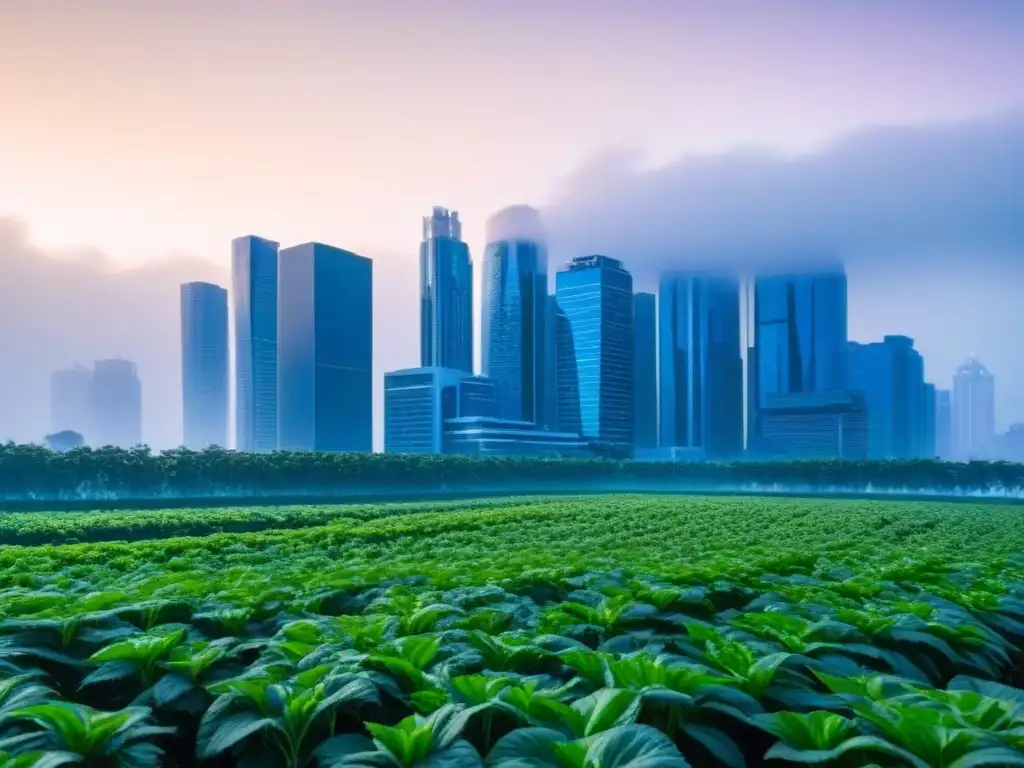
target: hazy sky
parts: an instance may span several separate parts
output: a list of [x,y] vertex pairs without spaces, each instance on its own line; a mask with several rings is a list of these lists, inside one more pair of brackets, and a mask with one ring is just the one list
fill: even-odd
[[184,279],[225,279],[231,237],[254,231],[287,244],[318,239],[374,257],[377,372],[415,363],[416,252],[422,217],[435,203],[459,209],[473,254],[481,254],[484,219],[493,210],[518,201],[541,206],[549,225],[554,263],[593,249],[622,258],[642,276],[657,266],[730,256],[759,261],[800,248],[836,252],[851,264],[851,335],[867,341],[889,331],[913,335],[926,355],[930,377],[945,386],[955,363],[975,350],[997,375],[999,424],[1024,419],[1024,301],[1024,3],[993,0],[702,2],[679,0],[380,0],[371,3],[340,0],[0,0],[0,220],[0,328],[0,360],[0,438],[37,439],[47,428],[47,379],[51,368],[116,354],[137,360],[144,379],[145,439],[162,446],[180,440],[177,284]]

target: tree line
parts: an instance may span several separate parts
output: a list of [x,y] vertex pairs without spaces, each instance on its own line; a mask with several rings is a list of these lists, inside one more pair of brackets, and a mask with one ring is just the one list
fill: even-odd
[[607,487],[642,490],[657,486],[700,489],[787,488],[831,490],[935,492],[1015,492],[1024,490],[1024,465],[1001,462],[950,463],[931,460],[895,461],[824,461],[703,463],[645,462],[609,459],[491,458],[446,455],[356,454],[285,452],[254,454],[214,448],[196,452],[181,448],[157,453],[144,446],[131,449],[78,447],[68,451],[54,451],[41,445],[0,444],[0,499],[98,499],[307,496],[426,490],[451,490],[493,487],[531,492],[562,486],[576,490]]

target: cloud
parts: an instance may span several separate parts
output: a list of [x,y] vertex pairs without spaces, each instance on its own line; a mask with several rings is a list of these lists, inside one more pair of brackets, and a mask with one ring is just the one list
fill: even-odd
[[643,168],[638,153],[611,151],[566,180],[542,212],[554,259],[595,252],[620,257],[633,272],[640,287],[652,288],[659,270],[718,264],[750,269],[784,267],[788,262],[810,258],[843,259],[850,275],[850,336],[870,341],[890,332],[914,335],[926,358],[930,377],[947,387],[956,364],[975,351],[997,375],[999,421],[1024,420],[1024,347],[1018,340],[1024,313],[1024,110],[987,118],[954,123],[867,128],[841,138],[816,153],[787,157],[764,151],[741,151],[717,156],[687,157],[660,168]]

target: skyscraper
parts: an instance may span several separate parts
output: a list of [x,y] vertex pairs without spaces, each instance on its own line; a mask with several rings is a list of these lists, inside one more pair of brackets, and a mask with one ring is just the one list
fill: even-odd
[[129,448],[142,444],[142,410],[141,385],[135,364],[122,358],[97,361],[94,365],[92,383],[93,438],[89,443],[97,447],[110,446]]
[[937,412],[937,391],[935,385],[930,383],[924,383],[923,410],[923,441],[921,453],[922,458],[933,459],[937,457],[936,440]]
[[635,448],[653,448],[658,446],[658,401],[656,300],[654,294],[638,292],[633,296],[634,312],[634,444]]
[[869,427],[869,456],[878,459],[905,459],[925,457],[928,453],[924,420],[926,407],[923,358],[913,347],[914,341],[906,336],[888,335],[879,343],[864,344],[853,342],[849,343],[849,385],[852,390],[862,393],[867,403]]
[[53,372],[51,376],[50,391],[50,428],[53,433],[69,430],[80,433],[88,444],[92,435],[92,387],[93,371],[88,367],[77,365],[72,368]]
[[235,404],[236,416],[236,450],[250,452],[264,452],[276,450],[278,446],[277,423],[277,347],[278,325],[278,243],[251,235],[232,240],[232,290],[234,305],[236,388]]
[[229,387],[228,296],[226,289],[204,282],[182,284],[180,291],[183,420],[183,444],[188,448],[199,450],[212,446],[227,447]]
[[954,457],[959,460],[984,459],[995,436],[994,397],[994,377],[974,356],[958,367],[954,378],[952,398],[952,436]]
[[547,297],[547,303],[545,319],[545,348],[546,360],[544,368],[545,384],[545,393],[543,399],[545,414],[542,427],[557,432],[559,428],[558,403],[558,379],[557,334],[559,310],[556,296],[552,294]]
[[634,346],[632,277],[619,261],[605,256],[593,255],[575,259],[556,275],[556,294],[560,314],[558,331],[559,397],[560,430],[579,434],[589,440],[631,449],[634,431],[633,397]]
[[736,458],[743,450],[743,367],[741,351],[739,279],[725,275],[666,273],[660,280],[659,312],[660,368],[660,445],[699,449],[710,459]]
[[936,390],[935,397],[935,452],[937,457],[944,460],[949,460],[952,456],[952,400],[950,390]]
[[347,251],[319,243],[309,243],[280,250],[278,274],[278,441],[281,450],[370,452],[372,448],[372,260]]
[[538,212],[531,207],[519,205],[500,210],[488,220],[482,289],[482,373],[493,381],[496,387],[498,418],[527,421],[543,425],[547,412],[544,403],[546,383],[546,323],[548,268],[546,251]]
[[756,276],[754,288],[753,348],[748,357],[750,384],[748,411],[751,428],[750,443],[756,450],[759,430],[758,409],[767,404],[768,395],[842,391],[847,388],[847,279],[842,265],[789,274]]
[[473,372],[473,284],[472,267],[468,246],[461,239],[461,226],[457,212],[436,206],[430,217],[425,217],[423,223],[423,241],[420,247],[421,321],[421,367],[437,366]]

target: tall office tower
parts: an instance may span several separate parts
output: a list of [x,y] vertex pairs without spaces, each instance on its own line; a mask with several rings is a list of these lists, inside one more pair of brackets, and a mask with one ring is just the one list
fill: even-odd
[[92,380],[92,416],[94,437],[89,444],[99,447],[106,446],[129,448],[142,444],[142,408],[141,385],[135,364],[122,358],[95,361]]
[[547,342],[546,322],[548,270],[547,255],[538,211],[527,206],[517,205],[499,211],[488,220],[482,289],[482,373],[496,383],[498,418],[543,423],[547,412],[544,401],[546,384]]
[[421,367],[437,366],[473,372],[473,282],[472,267],[468,246],[461,239],[461,225],[457,212],[435,206],[431,216],[423,219],[423,241],[420,247],[421,323]]
[[905,336],[889,335],[880,343],[861,344],[852,341],[849,345],[849,387],[863,395],[867,403],[869,423],[869,456],[878,459],[902,459],[919,458],[926,455],[924,417],[924,374],[923,359],[913,346],[913,340]]
[[935,455],[942,460],[949,460],[952,456],[952,400],[950,390],[936,390],[935,397]]
[[347,251],[319,243],[309,243],[280,250],[278,276],[278,442],[281,450],[372,452],[372,260]]
[[234,305],[235,349],[235,410],[236,450],[248,452],[268,452],[278,449],[277,418],[278,255],[279,243],[251,235],[232,240],[232,290]]
[[542,427],[555,432],[559,429],[558,402],[558,355],[557,334],[559,310],[556,296],[552,294],[547,297],[547,303],[545,321],[545,348],[546,360],[544,368],[545,382],[545,392],[543,401],[545,414]]
[[798,394],[841,391],[847,389],[847,279],[842,265],[835,265],[791,274],[756,276],[754,285],[753,340],[752,360],[748,355],[752,397],[748,399],[748,416],[752,434],[748,436],[748,444],[756,450],[760,431],[758,412],[771,394]]
[[634,447],[639,448],[653,448],[658,446],[658,406],[657,335],[656,300],[654,294],[639,292],[633,296],[634,334]]
[[954,457],[959,460],[968,460],[985,458],[995,436],[994,377],[974,356],[958,367],[954,377],[952,399],[952,437]]
[[556,275],[556,295],[560,313],[558,333],[559,395],[560,430],[578,434],[587,440],[615,445],[627,450],[632,448],[634,431],[633,392],[634,341],[632,277],[619,261],[605,256],[594,255],[576,258]]
[[739,280],[726,275],[667,273],[661,277],[659,292],[660,388],[660,445],[697,449],[710,459],[736,458],[743,451],[743,367],[741,351]]
[[227,447],[229,394],[229,366],[228,295],[225,289],[204,281],[182,284],[180,291],[182,373],[183,443],[187,448],[199,450],[212,446]]
[[927,459],[933,459],[937,457],[936,440],[937,412],[937,391],[935,385],[930,383],[925,383],[923,397],[923,422],[922,426],[923,438],[921,456]]
[[92,434],[92,387],[93,371],[88,367],[77,365],[70,369],[54,371],[51,376],[50,389],[50,430],[54,433],[69,430],[80,433],[88,444]]

